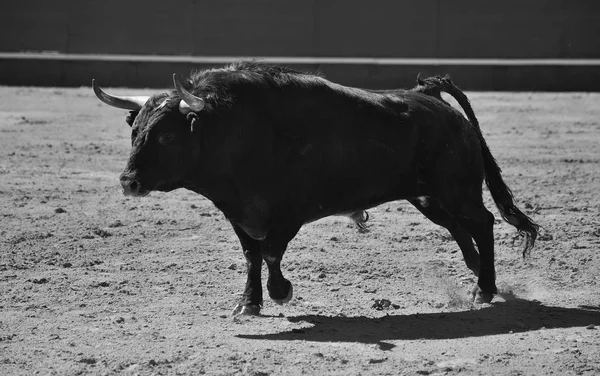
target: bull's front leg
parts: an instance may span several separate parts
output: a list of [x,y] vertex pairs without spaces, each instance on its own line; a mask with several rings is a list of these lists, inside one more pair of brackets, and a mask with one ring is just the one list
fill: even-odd
[[267,264],[269,272],[269,275],[267,283],[267,289],[272,300],[279,305],[289,302],[293,296],[293,286],[290,281],[283,277],[280,266],[282,257],[282,254],[279,256],[268,254],[264,254],[263,257]]
[[242,315],[259,315],[262,307],[263,301],[261,277],[262,262],[261,247],[261,242],[252,238],[245,233],[242,229],[235,225],[232,225],[240,241],[246,261],[247,267],[247,279],[244,291],[241,298],[232,313],[233,316]]
[[281,305],[290,301],[293,296],[293,287],[290,281],[283,276],[281,269],[281,261],[290,240],[295,236],[299,229],[299,226],[293,226],[270,231],[268,237],[263,241],[262,248],[262,257],[267,264],[269,275],[267,283],[267,289],[272,300],[276,303]]

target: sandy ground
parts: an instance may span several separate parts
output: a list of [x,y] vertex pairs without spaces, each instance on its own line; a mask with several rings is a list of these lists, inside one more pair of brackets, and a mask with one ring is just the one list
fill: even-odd
[[[405,202],[392,202],[370,210],[369,233],[361,233],[345,218],[333,217],[305,226],[289,246],[282,267],[295,287],[295,298],[283,307],[266,300],[262,317],[231,318],[230,313],[245,283],[244,261],[238,241],[223,215],[203,197],[183,190],[136,199],[123,197],[117,180],[129,154],[129,128],[124,121],[126,113],[99,103],[90,89],[0,88],[0,375],[49,375],[104,374],[317,375],[591,375],[600,374],[600,215],[600,94],[572,93],[468,93],[487,139],[521,208],[545,228],[529,259],[523,260],[513,227],[496,220],[497,276],[502,293],[490,304],[473,307],[468,295],[475,282],[452,239]],[[384,298],[392,304],[386,307],[375,304]],[[488,197],[488,206],[500,218]]]

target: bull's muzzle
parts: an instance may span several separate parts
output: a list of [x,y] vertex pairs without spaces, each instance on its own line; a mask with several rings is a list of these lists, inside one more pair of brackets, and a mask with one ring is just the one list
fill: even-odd
[[141,184],[139,180],[135,175],[123,173],[120,177],[120,182],[123,189],[124,196],[145,196],[148,192],[143,189]]

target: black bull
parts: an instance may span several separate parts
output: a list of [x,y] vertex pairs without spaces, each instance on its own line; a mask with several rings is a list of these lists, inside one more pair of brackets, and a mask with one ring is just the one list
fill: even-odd
[[[259,314],[263,301],[261,273],[263,260],[268,265],[268,295],[279,304],[287,302],[292,298],[292,284],[283,276],[280,265],[288,243],[304,224],[330,215],[343,214],[356,218],[364,210],[392,200],[406,199],[433,222],[448,229],[460,248],[467,266],[478,276],[478,288],[473,292],[478,301],[490,302],[496,292],[493,231],[494,217],[483,205],[481,184],[485,180],[501,215],[526,238],[524,255],[533,247],[539,227],[515,206],[511,191],[504,183],[498,165],[492,156],[467,98],[448,78],[433,77],[423,80],[413,90],[370,91],[339,85],[317,76],[250,62],[241,62],[222,68],[195,72],[183,83],[174,78],[176,90],[147,97],[117,97],[106,94],[94,84],[94,90],[101,100],[116,107],[133,110],[128,120],[132,128],[132,152],[120,180],[126,195],[143,196],[154,190],[166,191],[185,187],[210,199],[231,223],[241,243],[247,263],[247,283],[233,314]],[[442,90],[457,99],[469,120],[439,97]]]

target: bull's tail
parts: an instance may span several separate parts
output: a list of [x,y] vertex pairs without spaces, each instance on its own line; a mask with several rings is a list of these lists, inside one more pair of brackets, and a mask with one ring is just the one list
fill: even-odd
[[523,257],[527,256],[533,247],[538,234],[539,226],[519,209],[515,206],[513,195],[510,189],[503,180],[500,168],[492,155],[488,146],[481,132],[480,126],[467,97],[451,80],[449,76],[443,77],[436,76],[424,79],[418,78],[418,86],[413,89],[441,99],[440,90],[449,94],[459,103],[475,130],[480,141],[482,150],[485,173],[485,181],[493,199],[500,212],[503,219],[517,229],[520,235],[525,236],[525,247],[523,251]]

